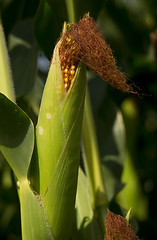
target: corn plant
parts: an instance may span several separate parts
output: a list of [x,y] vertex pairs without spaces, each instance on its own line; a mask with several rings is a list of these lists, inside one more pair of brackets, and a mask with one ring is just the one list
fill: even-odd
[[[77,23],[69,24],[65,23],[63,29],[61,36],[55,47],[52,58],[48,75],[41,102],[40,110],[36,127],[24,111],[16,105],[15,100],[14,88],[13,88],[4,36],[1,24],[0,27],[0,71],[2,75],[2,79],[0,83],[0,150],[13,170],[20,202],[22,233],[22,240],[49,239],[64,240],[71,239],[105,239],[129,239],[137,239],[129,225],[128,221],[109,212],[105,220],[108,204],[108,199],[106,187],[101,168],[100,160],[89,97],[86,87],[86,78],[85,65],[115,87],[122,91],[126,92],[137,93],[133,86],[128,84],[125,75],[118,70],[116,63],[111,50],[100,34],[94,21],[88,14],[85,14],[82,20]],[[118,112],[115,124],[115,136],[120,135],[123,141],[123,129],[116,130],[121,120],[121,116]],[[85,163],[85,173],[80,166],[80,153],[81,141],[82,143],[83,155]],[[123,231],[117,230],[118,226],[116,218],[123,227]],[[115,229],[111,230],[112,224],[112,219],[114,222]]]

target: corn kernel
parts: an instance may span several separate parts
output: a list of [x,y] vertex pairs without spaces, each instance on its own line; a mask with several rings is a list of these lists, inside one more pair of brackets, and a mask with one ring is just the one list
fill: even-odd
[[75,68],[74,64],[73,66],[72,64],[71,69],[74,70]]
[[68,84],[66,82],[65,85],[64,85],[66,89],[68,88]]
[[64,69],[64,73],[68,73],[68,69],[66,69],[68,68]]
[[70,71],[71,75],[74,75],[76,73],[74,72],[76,71],[72,70]]
[[68,76],[68,74],[66,72],[64,75],[64,78],[67,78]]
[[66,78],[64,78],[64,82],[67,83],[68,83],[68,77]]

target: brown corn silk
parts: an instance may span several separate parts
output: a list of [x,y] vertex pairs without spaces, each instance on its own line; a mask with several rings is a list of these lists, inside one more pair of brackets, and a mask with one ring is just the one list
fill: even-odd
[[113,213],[109,211],[108,211],[107,215],[105,219],[106,233],[104,240],[137,240],[139,239],[135,234],[133,230],[127,220],[121,216]]
[[118,69],[116,65],[116,61],[114,57],[111,49],[104,39],[99,31],[93,18],[92,19],[87,13],[79,22],[75,24],[71,24],[70,29],[64,34],[62,43],[60,49],[60,57],[63,75],[66,90],[68,90],[75,74],[75,71],[80,61],[84,62],[90,69],[111,85],[121,91],[126,92],[137,93],[133,90],[133,86],[128,84],[127,81],[126,76]]

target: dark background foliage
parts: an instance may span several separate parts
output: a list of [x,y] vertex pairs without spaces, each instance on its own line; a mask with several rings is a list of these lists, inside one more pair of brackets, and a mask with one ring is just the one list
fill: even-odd
[[[89,10],[90,15],[94,17],[101,31],[113,50],[114,54],[121,69],[127,74],[130,81],[135,83],[139,88],[139,96],[135,96],[131,94],[124,94],[114,89],[94,75],[90,73],[88,74],[90,91],[101,157],[116,154],[117,149],[112,138],[112,128],[117,109],[121,109],[124,119],[127,143],[126,147],[133,165],[143,199],[146,199],[146,204],[143,205],[141,198],[137,198],[138,204],[145,206],[142,210],[144,213],[142,218],[135,214],[135,222],[138,232],[138,236],[142,239],[157,239],[157,173],[157,78],[157,1],[153,0],[131,0],[90,0],[86,1],[82,0],[75,0],[76,17],[78,21]],[[3,25],[8,46],[15,88],[17,99],[17,103],[28,113],[35,123],[43,87],[48,69],[48,61],[46,61],[45,56],[50,60],[56,42],[60,35],[64,21],[68,21],[68,15],[66,7],[66,1],[62,0],[34,0],[30,1],[24,0],[0,0],[0,8]],[[0,157],[0,239],[16,240],[21,239],[20,226],[20,217],[18,199],[14,179],[8,166],[1,155]],[[120,181],[123,168],[108,160],[108,168],[112,169],[113,175],[118,181],[115,193],[120,191],[124,186]],[[122,213],[122,209],[118,203],[117,197],[111,197],[110,208],[115,212]]]

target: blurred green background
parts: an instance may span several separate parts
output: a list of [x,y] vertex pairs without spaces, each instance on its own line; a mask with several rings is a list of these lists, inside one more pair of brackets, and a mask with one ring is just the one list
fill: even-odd
[[[157,131],[157,0],[152,0],[74,0],[75,14],[78,21],[88,10],[93,18],[94,17],[104,37],[111,47],[121,70],[126,73],[130,82],[132,82],[139,87],[139,95],[125,94],[118,91],[112,88],[106,83],[89,71],[87,73],[92,104],[98,139],[100,153],[102,158],[102,163],[106,166],[107,186],[108,195],[110,200],[110,209],[117,213],[122,213],[132,207],[133,219],[133,225],[137,232],[140,239],[157,239]],[[68,7],[71,2],[70,0],[34,0],[30,1],[24,0],[0,0],[0,12],[9,52],[13,78],[18,105],[29,114],[33,121],[36,123],[41,97],[53,50],[62,29],[63,22],[68,20]],[[20,220],[20,213],[15,181],[12,172],[1,154],[0,157],[0,239],[16,240],[21,239]],[[124,125],[126,137],[125,149],[118,149],[116,144],[121,144],[120,138],[115,141],[113,134],[114,123],[117,111],[121,112],[124,120]],[[123,153],[119,151],[124,151],[122,165],[112,160],[112,156]],[[115,195],[109,192],[114,188]]]

